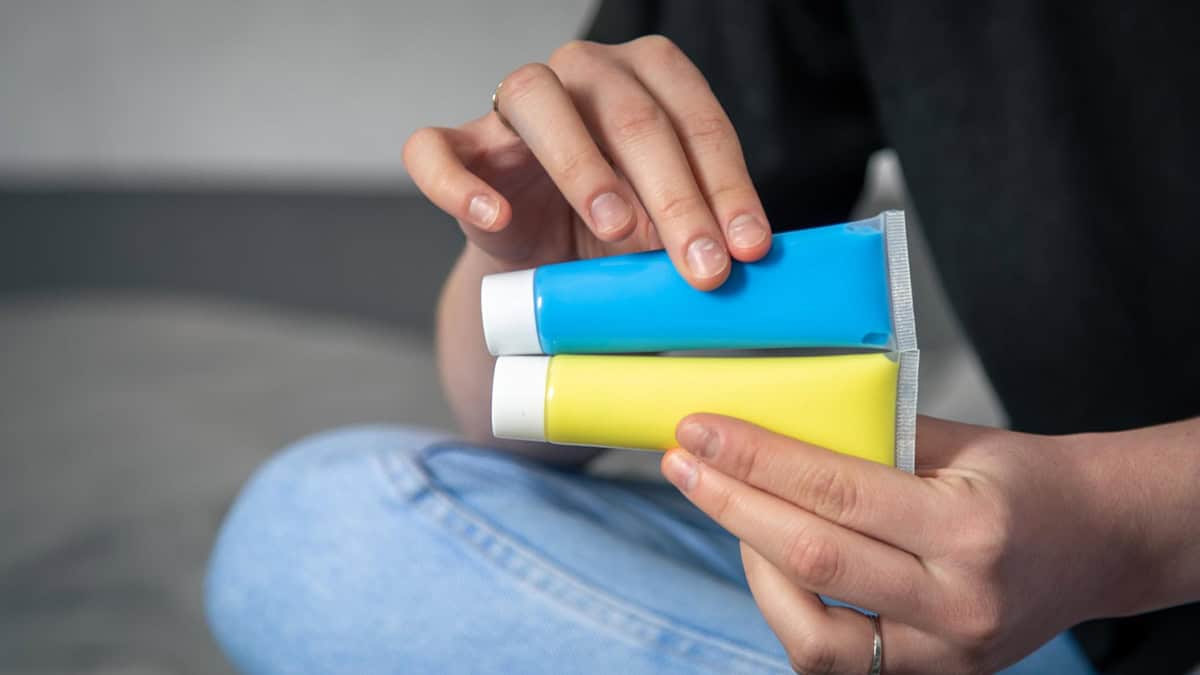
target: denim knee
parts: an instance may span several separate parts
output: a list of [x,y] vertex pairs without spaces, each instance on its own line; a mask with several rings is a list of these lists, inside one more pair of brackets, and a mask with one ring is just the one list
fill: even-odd
[[[748,595],[710,577],[634,544],[619,557],[632,572],[614,574],[610,546],[622,547],[620,533],[607,531],[610,521],[591,512],[611,504],[598,485],[573,486],[576,480],[505,456],[453,444],[434,444],[438,437],[390,427],[338,431],[305,440],[264,465],[245,487],[222,528],[209,567],[206,608],[214,635],[229,658],[242,673],[320,673],[324,675],[390,673],[560,673],[587,663],[588,672],[786,672],[766,625],[737,633],[761,633],[761,639],[727,640],[724,632],[697,628],[692,616],[682,618],[627,597],[642,560],[673,583],[645,578],[645,594],[676,590],[663,604],[719,606],[726,621],[762,623]],[[561,555],[576,547],[573,566],[546,552],[544,537],[566,540]],[[685,588],[685,576],[708,588],[704,594]],[[606,584],[624,579],[619,593]]]
[[364,576],[371,567],[372,541],[381,525],[381,514],[386,513],[387,527],[404,527],[404,502],[394,499],[394,489],[379,461],[384,447],[391,458],[417,455],[421,449],[439,440],[439,434],[396,427],[357,427],[326,432],[300,441],[269,460],[249,479],[225,518],[211,556],[206,583],[206,610],[211,630],[228,657],[244,672],[299,672],[328,659],[339,621],[351,621],[347,616],[326,616],[356,609],[340,606],[337,596],[345,586]]

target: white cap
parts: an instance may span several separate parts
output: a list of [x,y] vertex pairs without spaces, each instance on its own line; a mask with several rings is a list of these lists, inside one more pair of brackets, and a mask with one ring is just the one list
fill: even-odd
[[539,340],[534,302],[534,269],[487,275],[481,281],[481,306],[484,335],[489,352],[493,355],[540,354],[544,353]]
[[545,404],[550,356],[501,356],[496,360],[493,379],[492,400],[492,430],[495,437],[500,438],[541,441],[545,441]]

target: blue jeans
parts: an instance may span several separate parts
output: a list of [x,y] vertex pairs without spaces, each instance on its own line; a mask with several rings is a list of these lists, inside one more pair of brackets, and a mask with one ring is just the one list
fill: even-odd
[[[374,427],[334,431],[304,440],[267,463],[247,484],[220,531],[207,579],[207,608],[213,633],[233,664],[244,673],[440,673],[620,673],[624,675],[687,673],[791,673],[785,653],[756,608],[743,575],[737,541],[664,484],[602,479],[543,467],[488,450],[471,448],[431,433],[399,428]],[[1092,673],[1070,636],[1063,634],[1006,673]]]

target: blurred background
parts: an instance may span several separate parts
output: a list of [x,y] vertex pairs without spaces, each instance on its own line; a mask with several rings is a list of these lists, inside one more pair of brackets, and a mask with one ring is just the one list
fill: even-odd
[[[438,287],[462,243],[456,225],[416,195],[399,159],[403,140],[420,125],[454,125],[487,112],[493,84],[520,63],[545,59],[556,46],[580,33],[593,9],[586,0],[310,1],[0,0],[0,673],[229,673],[207,634],[202,613],[204,560],[224,512],[251,471],[277,448],[321,428],[367,422],[392,422],[447,428],[453,424],[437,384],[431,346],[433,309]],[[923,353],[922,409],[930,414],[997,425],[1004,417],[947,307],[918,231],[912,242]],[[858,213],[906,206],[902,172],[893,152],[874,156]],[[654,457],[616,452],[600,462],[600,472],[653,474]]]

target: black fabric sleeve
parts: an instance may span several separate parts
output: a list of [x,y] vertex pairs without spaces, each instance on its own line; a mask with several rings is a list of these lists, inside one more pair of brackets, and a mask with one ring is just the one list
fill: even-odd
[[737,130],[749,168],[775,230],[785,230],[842,221],[849,213],[862,188],[867,157],[882,144],[856,46],[849,29],[848,18],[840,3],[700,0],[604,0],[597,10],[586,39],[604,43],[618,43],[656,32],[673,40],[701,69]]

